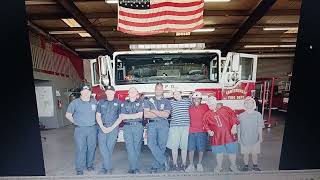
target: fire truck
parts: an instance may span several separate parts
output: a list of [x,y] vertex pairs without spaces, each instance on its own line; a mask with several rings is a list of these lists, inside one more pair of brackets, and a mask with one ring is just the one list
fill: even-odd
[[[218,101],[238,112],[243,111],[243,101],[245,97],[250,96],[254,97],[257,65],[257,55],[229,52],[226,57],[221,57],[221,51],[213,49],[204,49],[205,45],[201,43],[194,44],[168,44],[146,45],[130,45],[131,51],[114,52],[112,57],[108,56],[100,56],[96,59],[90,61],[93,93],[98,101],[106,95],[101,87],[104,85],[110,85],[114,86],[116,91],[115,96],[120,100],[125,100],[128,95],[128,91],[130,87],[135,87],[139,92],[142,97],[146,98],[154,96],[155,83],[161,82],[164,86],[164,96],[171,99],[173,90],[178,89],[182,92],[182,96],[188,96],[193,92],[197,91],[202,93],[202,101],[206,102],[208,96],[212,95],[216,97]],[[121,130],[118,141],[123,141],[122,132]]]

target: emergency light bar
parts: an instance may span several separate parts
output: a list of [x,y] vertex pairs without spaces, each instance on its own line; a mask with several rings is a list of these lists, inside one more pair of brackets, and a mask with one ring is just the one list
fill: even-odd
[[165,50],[169,49],[171,50],[176,49],[174,50],[181,49],[193,49],[200,50],[205,49],[205,43],[192,43],[188,44],[130,44],[129,46],[130,50]]

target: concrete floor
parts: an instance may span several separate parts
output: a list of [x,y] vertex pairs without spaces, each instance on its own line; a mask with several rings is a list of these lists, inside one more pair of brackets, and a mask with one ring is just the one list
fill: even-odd
[[[46,130],[41,132],[46,174],[48,176],[71,176],[75,174],[74,169],[74,151],[73,130],[73,126],[68,126],[60,129]],[[264,129],[264,141],[262,144],[259,162],[260,168],[265,171],[278,170],[284,126],[283,116],[276,116],[272,118],[277,122],[277,125],[271,128]],[[117,143],[113,155],[113,159],[114,167],[113,174],[117,175],[126,174],[128,167],[127,155],[124,143]],[[148,173],[152,159],[152,155],[147,146],[143,146],[142,150],[141,161],[142,173]],[[208,151],[205,155],[203,164],[204,166],[205,172],[212,172],[215,165],[215,155]],[[101,158],[99,150],[97,146],[96,157],[96,170],[92,172],[84,171],[85,175],[95,176],[101,168]],[[237,158],[238,165],[242,165],[242,157],[240,154]],[[228,164],[227,159],[225,164]]]

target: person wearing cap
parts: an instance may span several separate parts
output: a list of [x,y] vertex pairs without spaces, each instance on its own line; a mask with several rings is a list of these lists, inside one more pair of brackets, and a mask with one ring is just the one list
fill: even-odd
[[99,125],[98,140],[99,147],[102,158],[102,170],[98,173],[103,174],[112,174],[112,155],[115,144],[116,143],[119,130],[118,126],[108,130],[108,127],[111,127],[119,118],[121,102],[114,97],[115,93],[115,90],[113,86],[106,86],[104,87],[106,98],[99,101],[97,108],[96,116],[97,124]]
[[[192,103],[190,99],[189,98],[185,99],[183,99],[181,95],[181,91],[177,90],[173,91],[174,100],[170,101],[172,109],[171,116],[172,114],[171,119],[168,137],[167,146],[171,150],[172,154],[172,159],[173,163],[172,170],[175,171],[185,171],[186,167],[187,154],[188,144],[188,139],[190,122],[189,107],[190,107]],[[177,163],[178,157],[178,151],[179,147],[181,150],[182,163],[179,167]]]
[[83,175],[83,171],[85,168],[89,171],[94,171],[94,163],[95,153],[97,142],[97,137],[96,116],[96,111],[97,101],[91,97],[91,89],[89,85],[85,85],[80,89],[81,96],[70,103],[67,109],[66,115],[65,115],[67,119],[75,125],[74,135],[76,156],[75,154],[75,167],[77,175]]
[[[203,127],[203,117],[205,113],[209,110],[208,106],[205,104],[201,104],[201,100],[202,94],[199,92],[195,92],[192,96],[192,100],[193,104],[192,105],[189,109],[190,119],[190,124],[188,141],[188,145],[189,165],[186,169],[186,172],[191,172],[196,170],[200,172],[203,172],[203,168],[202,163],[203,155],[206,150],[207,144],[207,140],[208,138],[207,133]],[[193,158],[194,160],[194,152],[198,150],[199,154],[198,162],[195,169]]]
[[236,164],[236,155],[238,151],[238,146],[236,134],[237,132],[237,126],[239,123],[235,114],[232,109],[226,106],[223,106],[218,109],[217,106],[217,100],[213,95],[208,98],[207,104],[210,110],[206,112],[203,118],[204,128],[208,133],[210,137],[210,141],[212,152],[216,154],[217,165],[214,169],[214,172],[217,173],[222,171],[223,154],[227,153],[230,161],[230,170],[234,172],[238,171]]
[[260,171],[260,168],[258,166],[258,155],[260,152],[260,148],[262,140],[263,140],[262,135],[262,130],[264,126],[264,123],[263,118],[261,113],[255,110],[256,108],[256,103],[254,99],[250,97],[247,97],[244,101],[244,105],[245,111],[238,116],[240,123],[238,130],[238,137],[240,145],[240,150],[242,155],[243,153],[244,166],[242,167],[242,171],[248,171],[249,169],[248,162],[249,164],[249,157],[250,153],[252,155],[252,159],[253,165],[252,170],[256,171]]
[[171,105],[169,100],[163,97],[164,89],[163,91],[163,86],[161,83],[157,83],[155,87],[155,97],[148,100],[145,100],[144,105],[144,117],[149,119],[149,123],[147,125],[147,141],[148,146],[152,153],[154,158],[151,168],[151,173],[155,173],[163,169],[167,170],[169,169],[165,154],[166,149],[166,145],[168,137],[169,125],[168,118],[170,114],[171,109]]
[[124,129],[124,138],[128,155],[129,167],[128,174],[135,174],[140,172],[139,167],[140,166],[139,162],[141,150],[143,135],[143,124],[142,126],[143,108],[142,101],[138,100],[139,94],[137,89],[131,86],[128,93],[129,99],[121,103],[120,116],[119,114],[120,119],[115,122],[112,128],[117,125],[122,121],[124,122],[123,131]]

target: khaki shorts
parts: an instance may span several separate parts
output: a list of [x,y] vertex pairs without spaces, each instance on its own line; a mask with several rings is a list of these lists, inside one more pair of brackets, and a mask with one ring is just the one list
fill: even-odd
[[167,145],[166,145],[169,149],[176,150],[180,148],[182,150],[187,150],[188,148],[188,143],[189,129],[188,125],[187,127],[183,126],[175,126],[169,128],[169,133],[167,143]]
[[257,144],[251,145],[246,145],[240,144],[241,155],[242,154],[250,154],[250,153],[254,154],[258,154],[260,153],[260,149],[261,143],[259,142],[255,143]]

